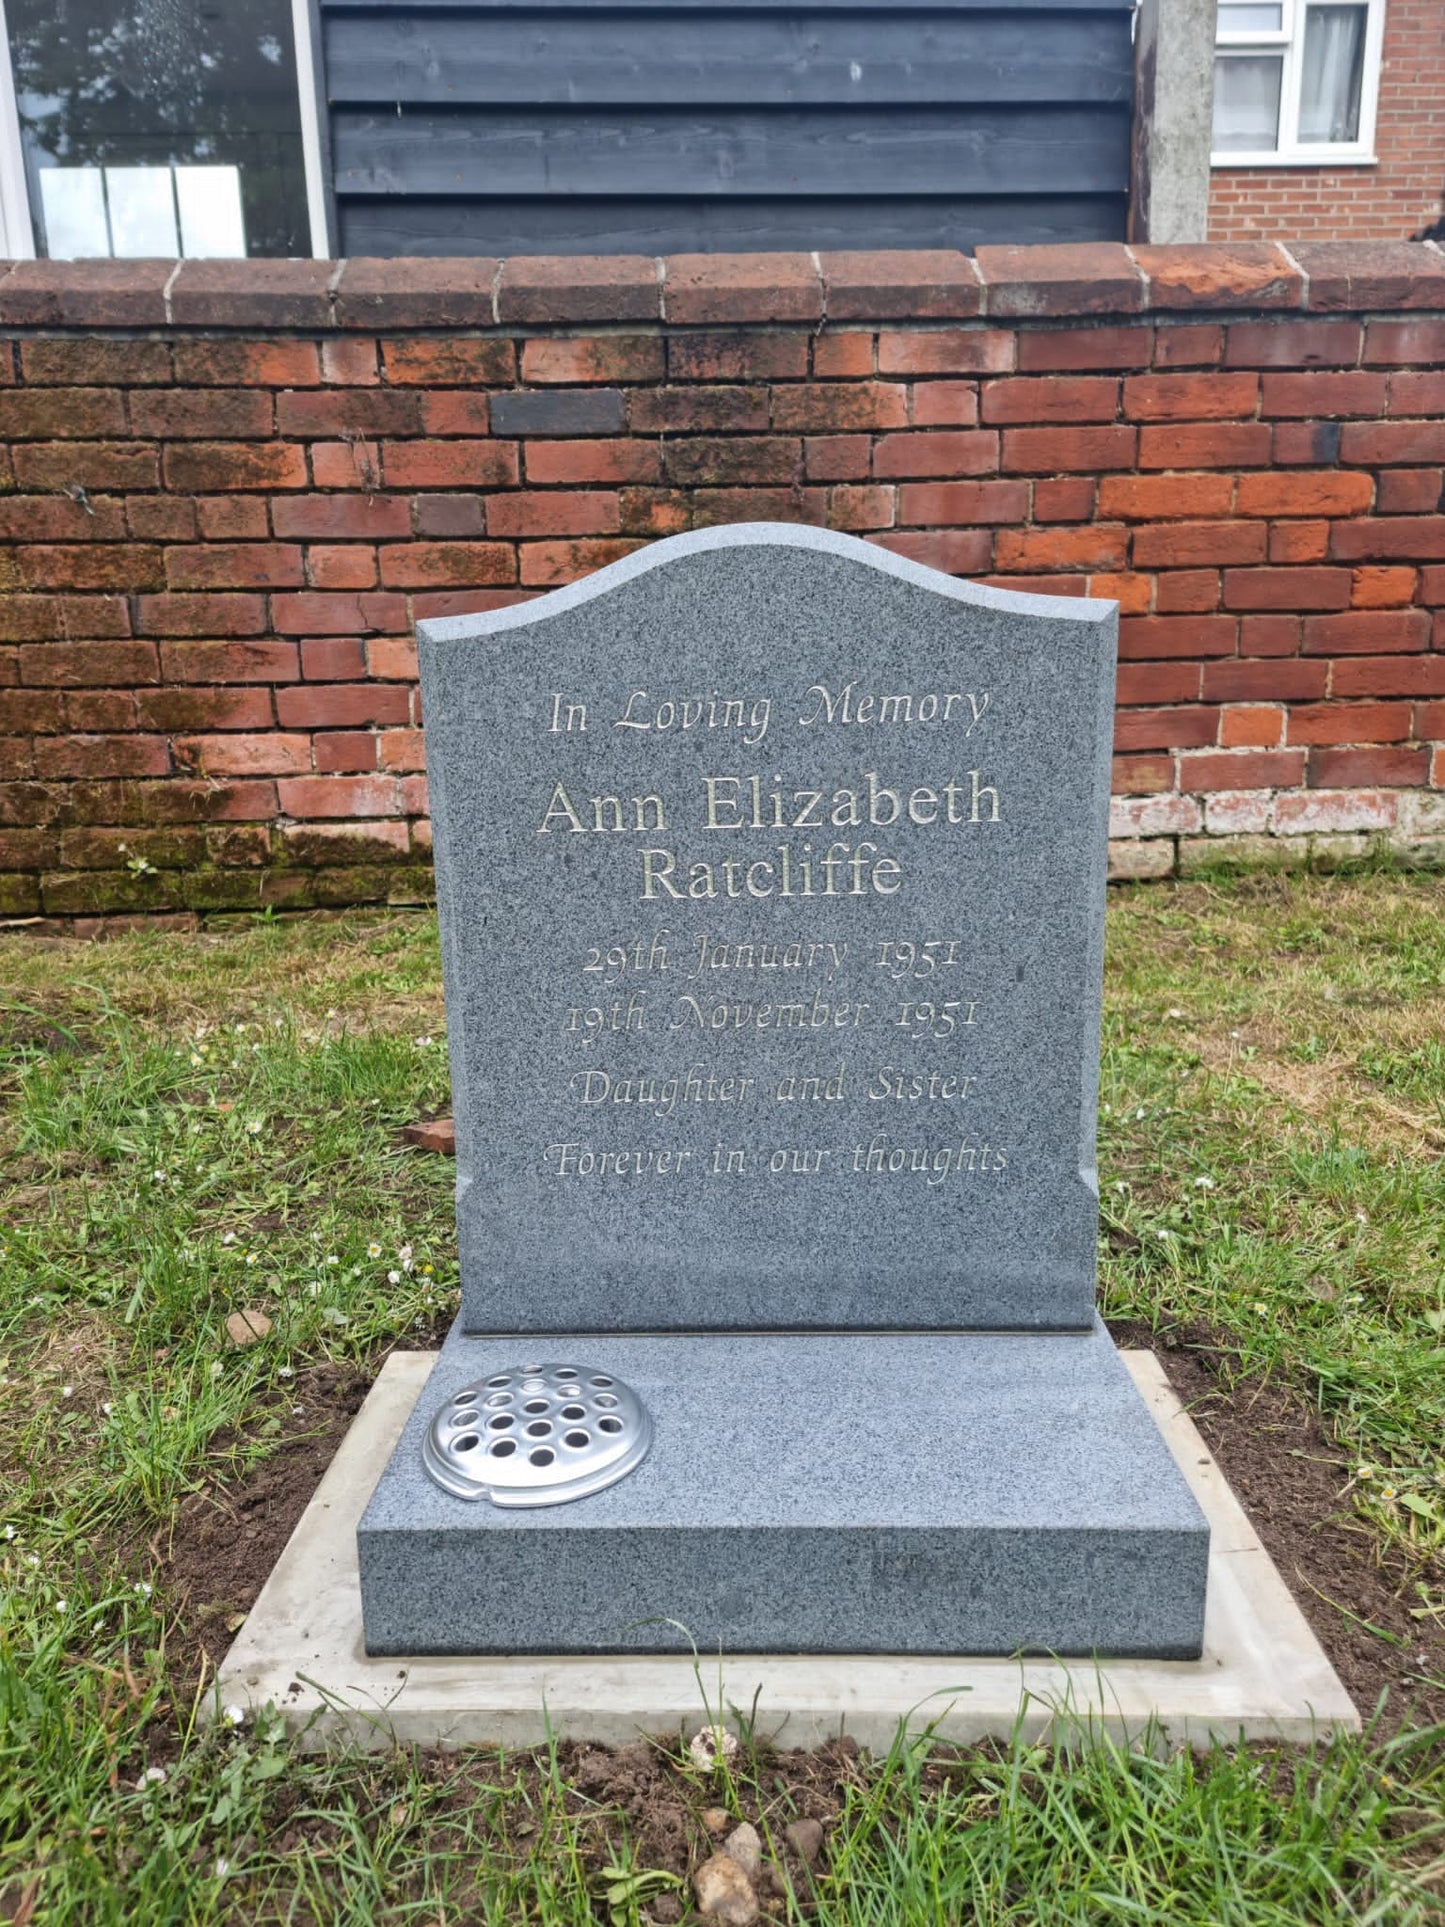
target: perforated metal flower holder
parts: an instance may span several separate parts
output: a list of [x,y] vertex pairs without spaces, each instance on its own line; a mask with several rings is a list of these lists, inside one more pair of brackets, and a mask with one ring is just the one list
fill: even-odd
[[449,1397],[433,1418],[423,1445],[423,1462],[433,1481],[455,1496],[514,1508],[554,1505],[589,1496],[618,1482],[643,1461],[652,1440],[651,1417],[635,1391],[612,1375],[566,1364],[518,1365],[474,1382]]

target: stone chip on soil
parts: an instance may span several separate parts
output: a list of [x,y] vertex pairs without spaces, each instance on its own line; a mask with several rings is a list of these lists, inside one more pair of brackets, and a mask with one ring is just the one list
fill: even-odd
[[249,1308],[231,1313],[225,1321],[225,1329],[229,1343],[236,1348],[245,1347],[266,1337],[272,1329],[272,1321],[261,1311]]
[[725,1927],[752,1927],[759,1917],[759,1904],[752,1885],[742,1866],[725,1851],[713,1855],[699,1867],[693,1877],[693,1885],[699,1911],[707,1918],[723,1923]]
[[762,1844],[759,1834],[751,1824],[744,1822],[731,1833],[723,1844],[721,1851],[742,1867],[750,1882],[756,1883],[762,1862]]
[[810,1867],[815,1866],[821,1854],[824,1837],[823,1825],[816,1819],[806,1818],[791,1823],[785,1830],[785,1837],[791,1849],[804,1864]]

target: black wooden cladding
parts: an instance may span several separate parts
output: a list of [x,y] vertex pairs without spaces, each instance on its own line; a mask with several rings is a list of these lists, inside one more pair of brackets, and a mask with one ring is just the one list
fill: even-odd
[[595,252],[969,246],[982,242],[1118,238],[1124,233],[1132,98],[1131,0],[969,0],[901,7],[860,0],[804,7],[777,0],[568,0],[320,0],[339,251],[345,254]]

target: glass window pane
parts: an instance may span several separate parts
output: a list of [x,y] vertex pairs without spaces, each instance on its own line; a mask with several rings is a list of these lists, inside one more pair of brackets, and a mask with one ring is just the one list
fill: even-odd
[[110,255],[110,249],[101,170],[97,167],[60,167],[44,169],[39,175],[39,198],[47,254],[60,260]]
[[1283,4],[1259,4],[1257,0],[1220,0],[1217,22],[1218,31],[1222,33],[1234,33],[1280,32],[1283,25]]
[[1301,80],[1299,140],[1303,143],[1346,143],[1358,141],[1367,10],[1365,6],[1320,5],[1307,9]]
[[182,253],[188,257],[242,257],[246,251],[239,169],[233,166],[179,166],[174,172],[181,227]]
[[111,167],[104,170],[111,229],[111,252],[118,257],[174,257],[177,252],[177,225],[170,167]]
[[1212,147],[1215,152],[1270,152],[1278,148],[1279,112],[1283,62],[1280,55],[1217,56],[1216,60]]
[[[49,169],[77,167],[169,169],[175,166],[223,166],[238,169],[248,252],[259,255],[305,255],[310,247],[290,0],[47,0],[5,0],[19,113],[34,208],[44,211],[39,176]],[[49,228],[36,239],[46,247]]]

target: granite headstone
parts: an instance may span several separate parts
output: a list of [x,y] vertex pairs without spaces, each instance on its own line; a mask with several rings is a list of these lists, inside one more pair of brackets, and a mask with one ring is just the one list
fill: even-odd
[[1084,1329],[1094,1316],[1094,1128],[1115,627],[1113,604],[1015,595],[956,581],[848,537],[789,526],[748,525],[667,540],[537,604],[421,625],[420,641],[456,1122],[464,1327],[470,1331],[826,1328]]

